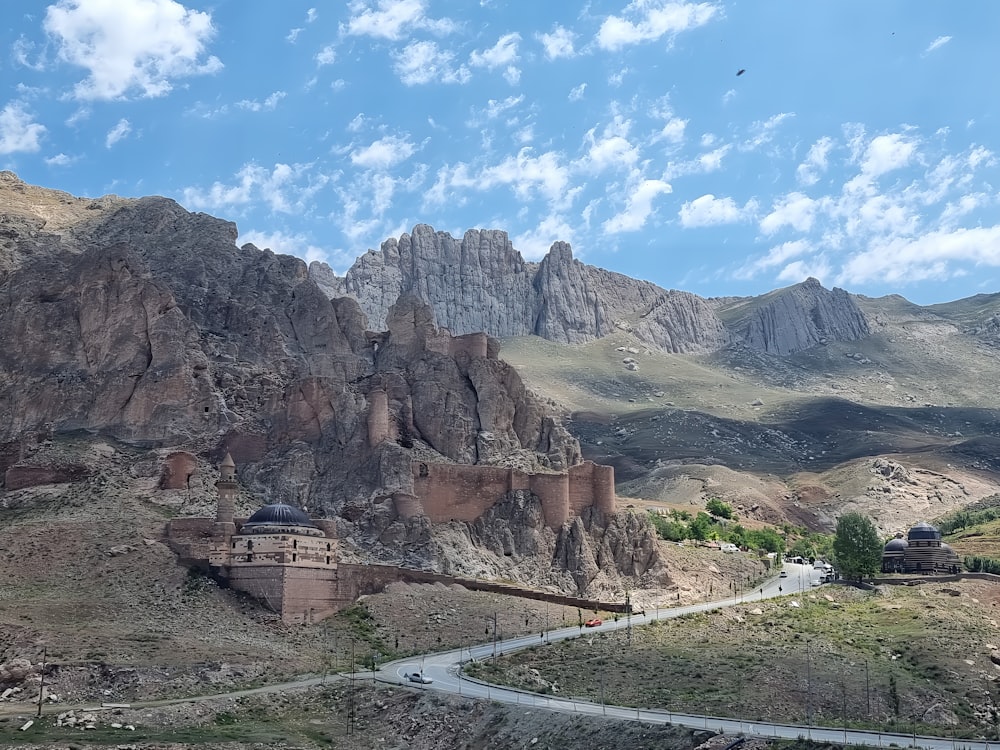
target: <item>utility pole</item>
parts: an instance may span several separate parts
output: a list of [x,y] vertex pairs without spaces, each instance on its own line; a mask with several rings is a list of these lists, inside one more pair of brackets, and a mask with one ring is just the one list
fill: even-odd
[[869,674],[869,666],[867,658],[865,661],[866,685],[866,700],[867,712],[866,716],[870,721],[871,715],[870,683]]
[[807,689],[806,698],[807,702],[806,706],[807,710],[807,724],[810,729],[810,739],[811,737],[812,716],[811,703],[811,642],[807,640]]
[[496,609],[493,616],[493,656],[492,658],[494,669],[496,665],[497,651],[497,620],[498,614]]
[[44,695],[45,674],[47,658],[47,646],[43,646],[41,677],[39,692],[37,711],[37,717],[40,718],[42,714],[42,707]]
[[625,591],[625,604],[627,619],[627,635],[628,645],[632,646],[632,634],[631,617],[632,607],[630,601],[629,589],[626,586]]
[[606,717],[606,709],[604,687],[604,675],[605,669],[603,668],[604,664],[602,663],[599,671],[600,677],[600,691],[602,708],[602,712]]
[[351,660],[350,687],[348,699],[347,724],[347,735],[353,735],[355,726],[355,658],[354,641],[352,637],[351,642]]

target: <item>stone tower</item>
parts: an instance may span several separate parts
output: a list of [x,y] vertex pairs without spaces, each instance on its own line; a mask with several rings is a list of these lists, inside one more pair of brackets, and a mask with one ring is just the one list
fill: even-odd
[[219,466],[220,478],[216,483],[218,498],[217,513],[213,530],[214,535],[229,538],[235,533],[234,514],[235,503],[238,487],[236,477],[236,466],[231,456],[228,452],[223,461]]

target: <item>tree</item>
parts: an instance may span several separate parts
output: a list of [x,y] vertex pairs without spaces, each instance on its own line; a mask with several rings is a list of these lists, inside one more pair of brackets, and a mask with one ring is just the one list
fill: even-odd
[[706,506],[709,513],[715,516],[726,519],[734,519],[733,507],[718,498],[712,498],[707,501]]
[[713,533],[713,524],[711,518],[707,513],[699,512],[695,518],[689,523],[689,533],[691,538],[698,541],[704,541],[709,539]]
[[858,581],[879,571],[881,566],[882,545],[876,529],[869,518],[859,513],[848,513],[841,516],[838,520],[833,547],[836,564],[840,572],[845,578]]

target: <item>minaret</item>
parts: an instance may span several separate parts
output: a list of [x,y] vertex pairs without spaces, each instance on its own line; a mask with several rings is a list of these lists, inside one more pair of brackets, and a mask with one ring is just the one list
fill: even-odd
[[238,488],[236,477],[236,466],[231,456],[228,452],[223,461],[219,466],[220,478],[216,483],[218,495],[217,515],[213,529],[214,535],[223,537],[227,539],[235,533],[234,514],[235,501]]

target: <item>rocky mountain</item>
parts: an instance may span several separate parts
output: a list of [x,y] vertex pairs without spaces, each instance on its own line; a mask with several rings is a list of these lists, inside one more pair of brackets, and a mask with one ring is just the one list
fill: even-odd
[[[355,299],[340,297],[331,301],[310,276],[303,261],[246,245],[237,248],[235,225],[203,214],[192,214],[165,198],[88,200],[28,185],[9,172],[0,174],[0,463],[8,492],[54,482],[76,482],[98,472],[87,451],[59,454],[60,440],[88,434],[148,452],[131,469],[138,477],[165,472],[161,487],[184,486],[184,479],[170,478],[168,454],[190,454],[184,465],[206,472],[228,450],[240,465],[240,482],[261,501],[290,501],[338,519],[342,538],[370,556],[430,565],[439,546],[427,522],[397,517],[392,494],[412,492],[412,460],[512,466],[529,472],[565,469],[581,460],[579,447],[550,408],[527,389],[514,369],[496,357],[496,340],[476,354],[437,328],[432,311],[415,297],[394,295],[374,332]],[[368,420],[370,395],[376,390],[387,398],[394,439],[371,445]],[[498,569],[513,564],[501,556]]]
[[851,341],[868,335],[867,320],[850,295],[840,289],[826,290],[814,279],[760,298],[711,301],[584,264],[574,259],[569,244],[557,241],[539,264],[525,262],[504,232],[496,230],[470,230],[459,240],[425,225],[417,225],[411,234],[386,240],[379,251],[369,250],[340,279],[324,263],[311,263],[310,274],[331,298],[350,296],[357,300],[375,326],[383,324],[389,301],[404,293],[414,295],[431,305],[439,324],[458,334],[481,330],[498,337],[536,335],[555,342],[575,344],[598,339],[620,330],[632,331],[642,343],[672,353],[707,353],[736,342],[769,354],[786,355],[832,340]]

